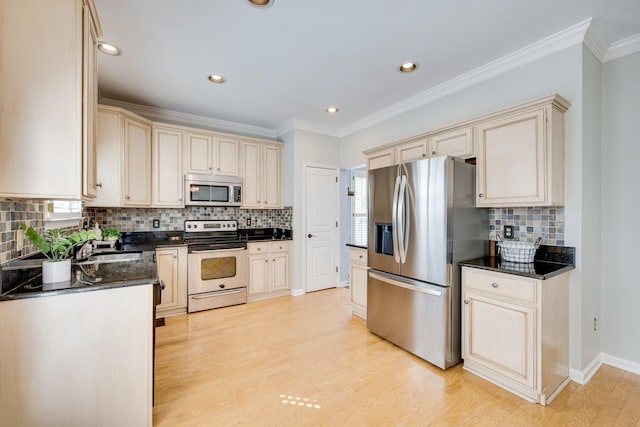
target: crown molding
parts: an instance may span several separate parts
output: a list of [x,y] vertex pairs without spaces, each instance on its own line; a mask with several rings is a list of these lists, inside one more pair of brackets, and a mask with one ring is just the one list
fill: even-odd
[[341,129],[339,137],[343,137],[405,112],[413,109],[493,77],[582,42],[592,20],[590,18],[518,50],[465,73],[434,87],[384,109]]
[[122,101],[106,98],[100,98],[99,103],[122,108],[154,121],[194,127],[249,136],[261,137],[265,138],[274,139],[278,136],[274,129],[265,128],[217,119],[185,113],[168,110]]
[[604,62],[606,62],[640,51],[640,33],[612,43],[611,43],[604,57]]
[[601,63],[604,62],[604,59],[610,46],[609,42],[595,29],[594,25],[590,25],[585,33],[583,42],[585,45],[594,55]]
[[277,137],[280,137],[286,133],[292,130],[301,130],[333,137],[341,137],[339,130],[337,128],[326,126],[320,125],[310,122],[298,119],[290,119],[274,130]]

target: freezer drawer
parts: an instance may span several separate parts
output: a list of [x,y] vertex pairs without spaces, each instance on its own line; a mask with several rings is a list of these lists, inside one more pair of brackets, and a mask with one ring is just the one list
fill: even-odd
[[[451,322],[451,289],[409,279],[373,270],[369,272],[368,279],[367,308],[367,326],[370,331],[439,367],[445,369],[460,362],[459,345],[454,346]],[[455,339],[460,340],[459,333]]]

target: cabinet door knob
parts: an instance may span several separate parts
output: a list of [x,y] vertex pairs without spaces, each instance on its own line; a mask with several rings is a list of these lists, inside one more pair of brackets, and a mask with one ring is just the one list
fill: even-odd
[[179,201],[182,201],[184,199],[181,197],[180,196]]
[[499,287],[498,286],[498,284],[494,282],[493,284],[492,282],[492,287],[495,288]]
[[128,200],[131,198],[127,195],[126,197],[125,195],[125,199]]
[[208,167],[208,170],[212,170],[212,167]]
[[166,287],[164,281],[161,280],[160,283],[161,290],[164,290]]
[[469,302],[466,298],[464,301],[464,304],[469,304]]
[[175,259],[177,259],[177,256],[175,255],[172,257]]
[[261,248],[259,247],[258,246],[257,251],[261,251]]
[[364,257],[361,255],[359,255],[359,258],[361,259]]
[[217,168],[217,171],[220,171],[220,168]]
[[483,195],[485,194],[482,193],[478,194],[479,199],[480,198],[483,198],[485,196]]
[[103,187],[103,184],[102,183],[98,183],[94,186],[101,188]]
[[435,150],[431,152],[432,155],[436,155],[437,153]]
[[265,263],[268,263],[268,259],[265,259]]

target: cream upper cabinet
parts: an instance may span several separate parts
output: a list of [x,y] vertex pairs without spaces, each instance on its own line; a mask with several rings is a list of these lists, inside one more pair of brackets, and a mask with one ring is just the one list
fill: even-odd
[[569,283],[568,272],[545,280],[462,267],[462,350],[464,362],[464,369],[479,375],[500,386],[530,401],[545,404],[549,403],[569,381]]
[[281,147],[272,145],[263,145],[263,165],[262,169],[263,195],[264,201],[263,206],[266,208],[278,208],[282,207],[281,184],[281,176],[282,172],[281,165]]
[[281,176],[282,172],[281,163],[281,146],[277,145],[243,141],[242,150],[243,208],[278,208],[282,207],[282,202],[281,189],[282,183]]
[[425,138],[420,138],[415,140],[414,140],[403,143],[399,145],[395,148],[395,155],[396,163],[403,163],[423,158],[428,157],[428,144],[429,140]]
[[94,132],[96,101],[95,75],[96,71],[95,42],[101,31],[93,0],[54,2],[48,0],[0,1],[0,40],[4,41],[0,50],[0,130],[0,197],[55,198],[78,199],[95,195],[94,146]]
[[190,174],[213,174],[213,149],[214,137],[210,134],[191,132],[187,132],[186,137],[186,164],[185,173]]
[[395,159],[394,148],[384,148],[386,149],[377,150],[373,152],[367,152],[367,169],[371,170],[393,165],[395,163]]
[[367,249],[348,247],[350,261],[349,270],[349,280],[351,299],[352,313],[366,319],[367,311],[367,281],[368,277],[367,258]]
[[215,175],[233,176],[239,176],[239,142],[237,139],[233,139],[226,137],[218,137],[216,140],[215,152],[216,168]]
[[130,117],[124,116],[124,162],[125,166],[124,171],[124,206],[151,206],[151,200],[151,126],[148,122]]
[[257,242],[248,244],[249,260],[249,275],[248,298],[249,301],[283,295],[289,293],[290,286],[289,271],[289,257],[290,241],[276,241],[274,242]]
[[187,263],[187,248],[183,246],[177,247],[160,248],[156,250],[156,258],[158,274],[162,289],[161,294],[161,302],[157,307],[156,317],[158,318],[170,315],[186,313],[187,307],[187,272],[188,268]]
[[98,161],[96,166],[97,172],[97,194],[96,198],[87,202],[87,206],[151,206],[151,143],[151,122],[143,118],[116,107],[98,106],[97,141],[96,150]]
[[429,153],[430,157],[447,155],[462,158],[470,158],[475,156],[473,140],[473,127],[465,127],[459,129],[438,133],[429,137]]
[[562,205],[564,201],[564,113],[569,105],[560,97],[554,97],[545,105],[534,104],[531,108],[522,108],[515,112],[478,124],[477,177],[477,207],[507,206],[549,206]]
[[182,165],[183,145],[183,138],[184,132],[180,128],[167,125],[153,124],[152,175],[152,207],[184,207],[184,200],[183,196],[184,188],[184,182]]

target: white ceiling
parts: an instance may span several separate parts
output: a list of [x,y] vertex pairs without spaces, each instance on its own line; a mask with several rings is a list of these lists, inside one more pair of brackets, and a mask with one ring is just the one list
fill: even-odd
[[[294,120],[339,132],[390,107],[561,31],[592,18],[591,25],[605,49],[611,43],[640,34],[640,0],[626,0],[278,0],[268,9],[258,9],[241,0],[95,0],[103,31],[102,40],[113,42],[125,52],[119,57],[99,56],[99,89],[101,98],[115,100],[253,126],[272,131]],[[418,71],[410,74],[399,73],[398,66],[407,60],[419,63]],[[227,83],[215,86],[206,79],[211,72],[226,76]],[[330,115],[323,110],[330,105],[340,107],[340,113]]]

